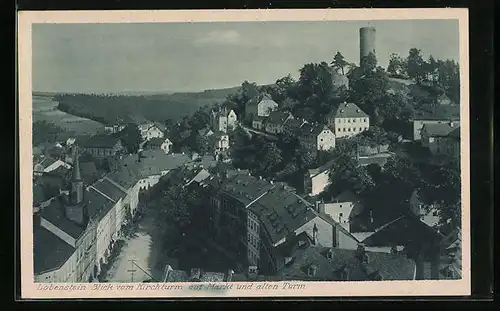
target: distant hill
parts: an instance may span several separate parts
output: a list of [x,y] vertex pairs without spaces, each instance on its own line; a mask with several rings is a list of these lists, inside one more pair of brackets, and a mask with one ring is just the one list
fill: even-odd
[[145,92],[135,92],[125,92],[121,94],[107,95],[67,94],[61,94],[33,92],[40,96],[47,96],[49,95],[59,102],[58,109],[71,114],[91,119],[106,124],[111,124],[118,120],[122,120],[128,122],[140,119],[163,122],[167,119],[171,119],[177,121],[196,112],[200,107],[222,103],[229,94],[239,91],[240,87],[231,88],[208,90],[201,92],[184,92],[156,94]]

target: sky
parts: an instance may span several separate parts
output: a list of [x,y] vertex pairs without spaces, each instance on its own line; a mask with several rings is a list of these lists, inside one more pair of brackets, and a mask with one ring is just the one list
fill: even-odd
[[425,59],[431,54],[436,58],[459,60],[459,29],[458,20],[400,20],[391,21],[238,22],[113,24],[33,24],[32,50],[33,90],[48,92],[105,93],[138,92],[192,92],[237,86],[246,80],[260,84],[269,84],[289,74],[297,78],[299,69],[306,63],[325,61],[329,63],[337,51],[341,52],[348,61],[359,63],[359,28],[369,26],[376,27],[376,48],[378,64],[386,68],[391,52],[407,57],[409,48],[415,47],[420,48]]

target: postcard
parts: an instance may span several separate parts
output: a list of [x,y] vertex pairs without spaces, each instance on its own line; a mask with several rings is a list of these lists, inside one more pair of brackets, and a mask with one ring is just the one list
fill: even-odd
[[470,295],[470,262],[468,20],[467,9],[342,9],[292,10],[114,11],[19,11],[18,20],[21,270],[22,298],[126,298],[436,296]]

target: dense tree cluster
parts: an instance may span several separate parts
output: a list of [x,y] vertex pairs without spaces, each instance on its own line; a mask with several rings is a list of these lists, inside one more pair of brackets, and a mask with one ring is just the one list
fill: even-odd
[[430,85],[435,88],[439,92],[446,94],[454,103],[458,104],[460,97],[460,81],[459,64],[452,60],[436,60],[431,54],[427,61],[423,58],[421,49],[411,48],[408,55],[405,59],[395,53],[391,54],[387,71],[390,74],[395,77],[405,78],[409,78],[420,84],[425,84]]
[[45,121],[35,121],[32,126],[32,135],[33,145],[36,146],[44,142],[48,142],[52,143],[58,141],[58,135],[64,132],[64,129],[52,123]]

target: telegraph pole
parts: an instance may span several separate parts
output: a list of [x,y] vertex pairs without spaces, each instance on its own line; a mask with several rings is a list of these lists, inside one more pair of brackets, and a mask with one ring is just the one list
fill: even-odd
[[128,261],[131,263],[131,269],[127,270],[127,272],[130,272],[131,276],[131,282],[134,282],[134,274],[137,270],[134,267],[135,261],[136,260],[132,259]]

